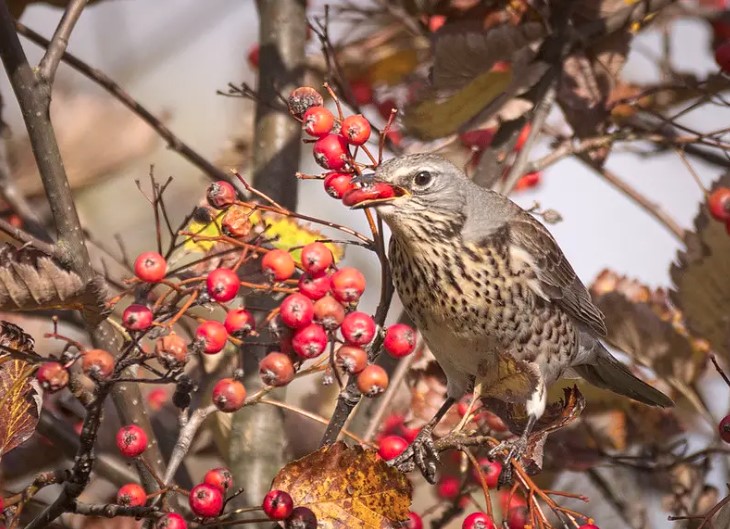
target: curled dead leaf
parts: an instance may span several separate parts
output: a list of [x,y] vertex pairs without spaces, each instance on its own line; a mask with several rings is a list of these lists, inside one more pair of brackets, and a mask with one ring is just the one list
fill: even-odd
[[407,519],[411,501],[412,485],[405,475],[394,468],[389,467],[372,449],[364,449],[359,446],[349,447],[340,441],[316,451],[287,465],[279,471],[272,484],[272,488],[283,490],[291,494],[295,505],[308,507],[314,512],[322,529],[385,529],[394,528]]

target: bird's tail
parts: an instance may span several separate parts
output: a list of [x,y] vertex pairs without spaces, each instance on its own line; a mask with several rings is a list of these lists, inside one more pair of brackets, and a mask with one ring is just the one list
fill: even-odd
[[601,344],[597,342],[590,364],[575,365],[571,367],[583,378],[590,383],[598,387],[603,388],[651,406],[670,407],[674,405],[673,401],[663,393],[638,378],[622,363],[611,355]]

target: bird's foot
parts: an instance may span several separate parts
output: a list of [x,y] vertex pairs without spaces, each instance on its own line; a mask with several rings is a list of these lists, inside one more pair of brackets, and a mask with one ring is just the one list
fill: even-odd
[[[504,464],[498,480],[498,487],[506,486],[511,484],[513,480],[513,461],[519,462],[522,456],[526,453],[528,437],[523,435],[516,439],[501,442],[500,444],[491,449],[488,455],[490,459],[500,458],[504,457]],[[507,456],[501,455],[508,449]]]
[[388,461],[388,466],[393,466],[405,473],[410,472],[417,466],[427,481],[432,484],[436,484],[436,464],[440,459],[439,455],[435,448],[432,431],[430,427],[423,427],[414,440],[404,452],[395,458]]

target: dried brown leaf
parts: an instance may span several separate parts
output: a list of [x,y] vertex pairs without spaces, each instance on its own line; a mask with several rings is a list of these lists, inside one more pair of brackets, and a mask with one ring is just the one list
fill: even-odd
[[[723,224],[709,217],[707,206],[703,203],[694,221],[694,231],[688,229],[685,233],[685,249],[678,252],[677,261],[671,267],[670,272],[674,287],[670,294],[670,298],[683,313],[685,322],[690,332],[707,340],[714,351],[723,356],[726,361],[730,361],[730,257],[730,239]],[[730,174],[725,174],[713,184],[712,189],[724,186],[730,186]]]
[[[0,458],[30,438],[34,432],[38,421],[42,402],[40,398],[38,387],[33,376],[34,364],[12,357],[6,353],[0,353]],[[18,327],[7,322],[0,322],[0,345],[34,356],[33,347],[33,339]]]
[[389,467],[373,450],[360,447],[347,447],[342,441],[320,449],[283,467],[273,481],[272,488],[283,490],[291,494],[295,505],[308,507],[316,514],[321,529],[384,529],[397,527],[407,519],[411,501],[412,485],[405,475],[394,468]]
[[10,245],[6,245],[0,249],[0,310],[9,311],[53,309],[71,309],[86,310],[92,317],[100,319],[107,309],[97,301],[102,298],[98,294],[101,284],[86,285],[77,274],[64,268],[52,257],[32,247],[17,248]]

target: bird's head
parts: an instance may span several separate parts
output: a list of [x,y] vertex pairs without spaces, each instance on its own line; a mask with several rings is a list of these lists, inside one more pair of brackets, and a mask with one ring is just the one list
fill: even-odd
[[366,185],[370,182],[387,185],[392,191],[380,197],[365,199],[352,206],[358,209],[369,207],[376,208],[378,212],[392,228],[397,228],[399,223],[411,221],[420,221],[431,214],[447,220],[455,220],[462,215],[465,207],[469,181],[461,170],[443,157],[432,154],[415,154],[395,158],[381,164],[372,175],[366,175],[357,179]]

